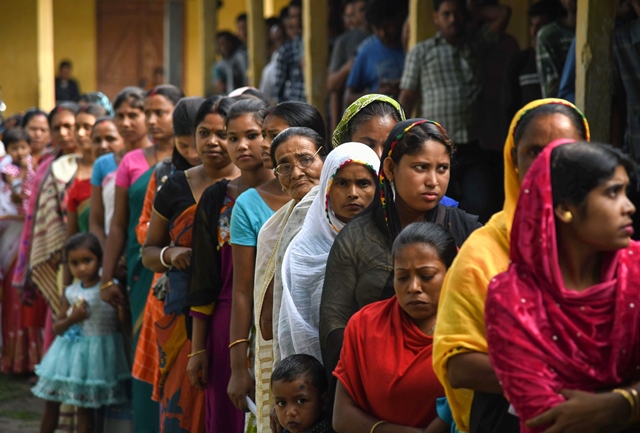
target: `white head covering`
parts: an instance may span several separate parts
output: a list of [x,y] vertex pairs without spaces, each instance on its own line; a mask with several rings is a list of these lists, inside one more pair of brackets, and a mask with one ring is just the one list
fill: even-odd
[[329,193],[334,177],[343,166],[354,163],[365,165],[374,173],[373,181],[376,182],[380,161],[375,152],[364,144],[351,142],[343,144],[331,151],[325,160],[320,179],[319,191],[310,207],[301,230],[291,242],[285,254],[282,267],[283,292],[277,329],[280,346],[280,360],[290,355],[303,353],[311,355],[322,361],[319,338],[319,311],[327,259],[332,245],[337,235],[345,224],[337,218],[330,204]]

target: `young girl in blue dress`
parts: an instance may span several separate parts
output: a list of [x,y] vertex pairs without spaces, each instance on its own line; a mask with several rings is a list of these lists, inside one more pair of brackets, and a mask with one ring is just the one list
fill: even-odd
[[61,311],[52,327],[57,336],[49,350],[36,370],[38,381],[32,391],[38,397],[46,400],[40,433],[52,433],[56,430],[61,403],[78,406],[78,433],[89,433],[93,431],[93,409],[103,406],[123,403],[128,400],[127,382],[130,378],[130,367],[122,335],[119,331],[118,311],[100,299],[99,271],[102,261],[103,253],[98,239],[92,233],[80,233],[70,237],[64,247],[64,255],[73,276],[77,281],[66,288],[61,301]]

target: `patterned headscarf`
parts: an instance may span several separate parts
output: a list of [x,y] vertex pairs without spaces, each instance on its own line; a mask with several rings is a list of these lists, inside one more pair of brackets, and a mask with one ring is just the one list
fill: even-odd
[[101,92],[97,91],[95,92],[90,92],[82,96],[80,99],[89,103],[93,103],[102,106],[106,111],[109,117],[114,117],[114,111],[111,103],[108,97]]
[[389,103],[398,113],[402,121],[406,119],[404,111],[398,102],[389,96],[378,94],[369,94],[359,98],[348,107],[344,112],[341,120],[333,133],[332,142],[332,146],[334,149],[351,138],[348,135],[349,124],[354,117],[363,109],[372,103],[377,101]]

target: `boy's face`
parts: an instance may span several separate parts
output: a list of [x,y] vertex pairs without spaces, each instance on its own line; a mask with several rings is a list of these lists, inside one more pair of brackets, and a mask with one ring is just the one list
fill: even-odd
[[291,433],[303,433],[308,431],[320,420],[323,410],[325,396],[321,396],[316,388],[310,381],[305,378],[300,378],[291,382],[287,382],[282,380],[274,381],[272,385],[272,391],[275,404],[276,415],[280,424]]
[[15,165],[22,165],[23,161],[25,161],[30,152],[30,146],[26,141],[22,140],[21,141],[13,143],[7,147],[6,151],[11,157]]

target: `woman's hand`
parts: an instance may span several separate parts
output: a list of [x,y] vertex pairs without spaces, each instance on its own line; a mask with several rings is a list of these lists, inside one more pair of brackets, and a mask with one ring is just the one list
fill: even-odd
[[252,400],[256,400],[254,396],[255,392],[255,386],[247,368],[241,368],[238,370],[232,370],[232,374],[229,383],[227,391],[230,398],[234,405],[240,410],[247,412],[248,408],[246,401],[246,396],[249,395]]
[[109,304],[115,308],[126,305],[126,300],[124,295],[118,284],[114,284],[104,289],[100,289],[100,298],[105,302]]
[[208,361],[208,357],[206,352],[202,352],[189,358],[187,368],[187,372],[192,386],[204,390],[206,387],[207,369]]
[[179,270],[183,270],[187,269],[190,265],[192,251],[191,248],[181,247],[171,247],[165,250],[163,260],[168,264]]
[[270,412],[270,426],[272,433],[284,433],[284,428],[280,424],[277,418],[276,409],[275,411],[275,406],[273,406]]
[[604,432],[611,433],[624,430],[623,422],[630,418],[630,406],[623,396],[610,392],[595,394],[581,391],[569,390],[563,390],[559,393],[567,400],[526,422],[527,428],[549,427],[542,433],[591,433]]

